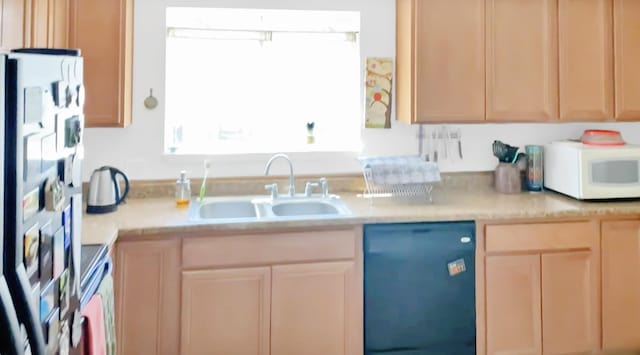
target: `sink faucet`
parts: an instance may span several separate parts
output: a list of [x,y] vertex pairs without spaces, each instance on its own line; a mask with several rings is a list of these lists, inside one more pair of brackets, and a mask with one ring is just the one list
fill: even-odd
[[279,153],[272,156],[267,163],[265,169],[265,176],[269,175],[269,171],[272,163],[277,159],[280,158],[285,159],[288,163],[290,172],[289,176],[289,180],[288,195],[292,198],[295,194],[294,180],[293,167],[293,166],[288,156],[282,153]]

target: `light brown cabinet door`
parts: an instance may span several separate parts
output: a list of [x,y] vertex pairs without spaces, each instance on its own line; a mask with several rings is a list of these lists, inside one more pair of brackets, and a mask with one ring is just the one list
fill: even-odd
[[613,87],[612,0],[559,0],[559,41],[560,119],[565,120],[608,120],[613,118]]
[[274,266],[272,273],[271,355],[287,355],[291,354],[310,355],[353,355],[362,354],[361,330],[362,326],[362,294],[356,286],[356,262],[339,262]]
[[25,24],[25,46],[32,48],[47,48],[49,45],[48,39],[50,22],[49,13],[49,0],[25,0],[25,12],[24,16]]
[[48,47],[55,48],[68,48],[69,26],[69,0],[49,0],[49,14],[48,43]]
[[615,116],[617,120],[640,120],[640,21],[637,20],[640,13],[640,1],[634,0],[614,0],[614,25],[615,91]]
[[543,348],[545,354],[566,354],[589,353],[600,350],[599,283],[599,268],[597,264],[597,255],[590,251],[551,253],[542,255],[542,290]]
[[270,299],[271,283],[269,266],[258,268],[228,269],[183,272],[182,299],[181,354],[223,355],[231,354],[238,355],[269,355]]
[[0,22],[1,23],[0,50],[5,51],[16,48],[20,48],[24,46],[24,0],[0,0],[0,9],[1,13]]
[[172,239],[153,241],[119,242],[116,246],[115,290],[117,341],[117,354],[164,354],[171,355],[178,354],[179,348],[180,276],[180,241]]
[[416,61],[415,68],[416,102],[415,122],[422,123],[456,121],[484,121],[485,113],[485,90],[484,86],[485,66],[484,52],[485,48],[484,33],[485,20],[484,13],[484,0],[417,0],[415,4],[415,43]]
[[70,33],[69,42],[71,47],[81,49],[84,60],[84,82],[86,90],[85,117],[85,123],[87,127],[122,127],[128,125],[131,119],[132,58],[133,8],[133,0],[114,0],[104,1],[82,0],[70,0]]
[[486,0],[486,57],[487,70],[486,75],[486,110],[487,120],[521,121],[548,121],[557,119],[558,98],[557,0]]
[[515,255],[513,256],[487,256],[486,261],[486,342],[488,355],[497,354],[542,355],[541,307],[541,291],[540,287],[541,277],[540,255]]
[[607,350],[640,349],[640,221],[613,221],[602,223],[602,304],[603,348]]

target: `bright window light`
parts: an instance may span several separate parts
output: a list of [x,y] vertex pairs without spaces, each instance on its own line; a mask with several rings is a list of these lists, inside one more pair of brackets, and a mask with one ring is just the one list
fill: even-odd
[[[177,154],[244,154],[249,153],[358,151],[361,147],[361,64],[359,43],[360,17],[359,12],[238,9],[186,8],[167,8],[165,152]],[[313,122],[313,140],[308,140],[308,125]]]

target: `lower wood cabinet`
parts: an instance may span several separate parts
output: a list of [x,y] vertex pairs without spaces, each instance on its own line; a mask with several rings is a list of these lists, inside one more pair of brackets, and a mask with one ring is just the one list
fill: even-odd
[[[589,222],[548,223],[489,226],[485,228],[485,245],[479,254],[485,258],[485,289],[486,319],[479,318],[486,329],[486,354],[572,354],[596,352],[600,350],[601,323],[600,312],[600,245],[599,223]],[[480,354],[485,353],[485,349],[479,349]]]
[[123,241],[116,244],[116,299],[118,354],[255,355],[361,355],[363,351],[362,227],[341,229],[303,230],[288,230],[275,233],[257,233],[199,236],[162,236],[146,241]]
[[303,354],[308,355],[344,355],[361,353],[363,348],[358,348],[360,343],[357,338],[362,334],[357,330],[362,327],[362,309],[356,306],[363,295],[358,292],[357,283],[363,281],[356,279],[356,263],[352,261],[340,262],[317,263],[274,266],[272,275],[271,332],[271,355]]
[[486,258],[486,305],[487,311],[486,322],[487,354],[541,354],[542,344],[542,333],[540,273],[540,255],[522,255],[506,256],[490,256]]
[[175,355],[179,352],[180,288],[180,239],[160,239],[152,241],[118,242],[116,246],[115,298],[117,353],[122,355],[135,354],[158,354]]
[[626,221],[608,221],[602,223],[602,297],[603,329],[603,349],[610,350],[640,349],[640,221],[636,220]]
[[182,295],[181,354],[224,355],[228,354],[251,355],[269,355],[271,292],[271,270],[268,266],[267,267],[247,268],[183,272]]

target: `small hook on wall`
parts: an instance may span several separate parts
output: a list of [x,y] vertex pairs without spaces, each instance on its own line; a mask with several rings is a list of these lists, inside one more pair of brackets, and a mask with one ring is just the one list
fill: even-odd
[[158,100],[153,95],[153,89],[150,89],[150,93],[148,97],[144,100],[144,105],[147,109],[151,110],[156,108],[158,104]]

